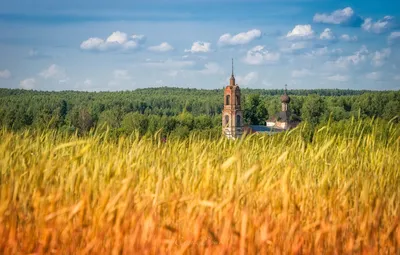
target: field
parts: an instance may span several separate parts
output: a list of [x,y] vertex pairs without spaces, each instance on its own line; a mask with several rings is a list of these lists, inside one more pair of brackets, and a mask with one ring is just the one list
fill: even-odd
[[132,254],[136,253],[147,254],[203,254],[396,254],[400,249],[400,169],[400,128],[398,124],[373,120],[352,120],[341,126],[337,123],[329,124],[317,130],[311,143],[304,139],[305,127],[273,136],[253,136],[237,141],[204,139],[193,136],[183,140],[161,140],[158,135],[142,138],[134,134],[116,139],[109,137],[107,132],[93,132],[85,136],[69,135],[55,131],[11,131],[4,129],[0,131],[0,254]]

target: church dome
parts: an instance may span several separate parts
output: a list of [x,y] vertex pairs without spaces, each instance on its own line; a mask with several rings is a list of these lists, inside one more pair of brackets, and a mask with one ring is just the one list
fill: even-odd
[[281,102],[284,103],[290,103],[290,98],[285,92],[285,94],[281,96]]

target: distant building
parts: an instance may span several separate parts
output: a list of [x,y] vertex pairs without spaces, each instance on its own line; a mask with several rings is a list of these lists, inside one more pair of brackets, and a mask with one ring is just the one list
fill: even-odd
[[230,139],[235,139],[240,138],[243,134],[244,129],[243,124],[243,112],[241,108],[241,92],[239,86],[236,84],[233,69],[233,59],[232,61],[232,74],[230,79],[230,83],[224,90],[224,107],[222,117],[222,126],[223,134]]
[[299,123],[290,122],[290,113],[289,108],[290,98],[287,93],[287,87],[285,84],[285,90],[283,95],[281,96],[282,110],[277,116],[274,116],[267,120],[265,126],[261,125],[243,125],[243,112],[241,106],[241,92],[238,84],[236,84],[234,75],[233,60],[232,61],[232,74],[230,79],[230,83],[224,90],[224,107],[222,117],[222,131],[225,136],[230,139],[236,139],[241,137],[245,134],[263,133],[272,134],[284,131],[294,127]]
[[287,85],[285,85],[285,88],[284,93],[281,97],[282,108],[280,113],[276,116],[273,116],[266,121],[266,126],[272,128],[284,130],[287,130],[294,127],[294,126],[298,124],[299,123],[293,123],[290,121],[290,117],[289,104],[291,100],[287,93]]

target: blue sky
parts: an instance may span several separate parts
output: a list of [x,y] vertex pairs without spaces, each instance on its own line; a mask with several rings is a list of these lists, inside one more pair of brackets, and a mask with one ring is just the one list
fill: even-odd
[[307,89],[320,88],[400,90],[400,2],[392,0],[371,1],[305,0],[160,0],[135,1],[121,0],[108,1],[80,0],[58,1],[50,0],[2,0],[0,6],[0,87],[45,90],[69,90],[102,91],[132,90],[137,88],[167,86],[214,89],[222,87],[227,84],[231,68],[231,58],[235,59],[235,74],[241,87],[273,89],[283,87]]

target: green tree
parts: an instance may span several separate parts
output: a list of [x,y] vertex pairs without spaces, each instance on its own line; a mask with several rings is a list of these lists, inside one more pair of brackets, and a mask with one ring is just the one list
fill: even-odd
[[100,127],[107,126],[110,128],[115,129],[120,127],[119,113],[117,111],[113,110],[108,110],[104,111],[100,114],[97,126]]
[[82,108],[80,109],[75,109],[74,113],[72,117],[72,125],[78,129],[80,133],[85,133],[89,131],[90,129],[94,127],[94,123],[95,124],[92,116],[86,108]]
[[264,102],[260,99],[260,94],[253,94],[247,97],[246,96],[244,111],[244,118],[247,123],[255,125],[264,124],[266,119],[268,119],[268,111],[266,107]]
[[143,136],[147,131],[149,122],[148,117],[139,113],[135,112],[136,113],[129,113],[125,115],[122,121],[122,129],[128,134],[133,132],[134,131],[138,131],[139,135]]
[[301,110],[302,114],[301,116],[303,120],[303,121],[307,121],[313,127],[320,123],[326,115],[326,106],[324,101],[323,98],[315,94],[308,96],[305,100]]

